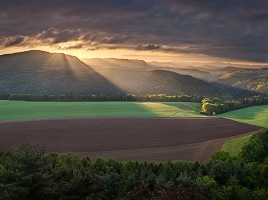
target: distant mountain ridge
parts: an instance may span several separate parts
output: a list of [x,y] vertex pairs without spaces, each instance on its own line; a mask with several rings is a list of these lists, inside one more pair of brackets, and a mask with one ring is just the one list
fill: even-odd
[[[181,94],[205,96],[212,97],[231,98],[235,96],[228,91],[228,88],[224,89],[216,84],[212,83],[192,77],[192,73],[199,75],[204,74],[203,78],[210,73],[199,70],[188,69],[179,69],[188,75],[177,74],[181,71],[174,71],[155,68],[141,60],[113,59],[94,59],[86,60],[87,64],[83,62],[76,57],[57,53],[51,53],[40,51],[28,51],[24,52],[4,55],[0,56],[0,94],[38,94],[61,95],[99,95],[103,94],[108,95],[131,94],[143,95],[156,94],[176,95]],[[99,62],[102,64],[95,65]]]

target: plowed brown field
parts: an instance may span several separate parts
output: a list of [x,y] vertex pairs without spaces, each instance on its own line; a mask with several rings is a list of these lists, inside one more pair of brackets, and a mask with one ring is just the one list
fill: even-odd
[[110,157],[119,160],[125,160],[132,159],[141,161],[145,160],[150,161],[154,160],[163,161],[178,159],[185,160],[199,160],[203,162],[207,160],[212,153],[219,150],[226,139],[233,138],[248,134],[263,128],[220,118],[142,118],[81,118],[79,119],[53,119],[26,121],[4,122],[0,122],[0,150],[7,151],[19,147],[21,143],[29,142],[34,145],[44,146],[46,151],[64,152],[69,151],[82,156],[88,156],[93,159],[100,156],[105,157]]

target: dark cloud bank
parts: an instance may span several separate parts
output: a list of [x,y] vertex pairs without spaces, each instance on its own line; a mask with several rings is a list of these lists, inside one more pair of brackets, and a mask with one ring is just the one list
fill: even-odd
[[21,45],[27,45],[33,41],[37,41],[53,45],[70,41],[78,41],[79,44],[69,48],[86,48],[91,50],[103,48],[110,44],[109,48],[131,48],[137,50],[147,50],[192,53],[197,53],[226,58],[232,58],[250,61],[268,62],[268,0],[262,0],[145,0],[37,0],[9,0],[0,2],[0,44],[2,48]]

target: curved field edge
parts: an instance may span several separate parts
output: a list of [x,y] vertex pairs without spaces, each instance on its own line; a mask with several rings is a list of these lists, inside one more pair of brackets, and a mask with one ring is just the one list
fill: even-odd
[[200,103],[186,102],[38,102],[16,101],[0,101],[0,120],[22,120],[50,118],[64,118],[87,117],[181,117],[185,118],[198,117],[207,117],[200,114],[199,115]]
[[227,152],[232,156],[238,156],[242,149],[242,148],[247,141],[249,141],[249,140],[252,135],[247,135],[249,136],[244,136],[239,138],[228,140],[225,141],[221,149],[221,151]]
[[65,152],[70,151],[79,154],[81,153],[85,156],[106,156],[118,159],[125,159],[146,160],[150,161],[155,160],[164,161],[177,159],[206,161],[213,152],[220,150],[225,140],[242,135],[246,132],[253,131],[258,131],[258,127],[221,118],[131,118],[122,117],[120,118],[111,117],[103,118],[66,119],[48,120],[31,120],[17,123],[13,121],[5,123],[0,123],[0,144],[1,150],[6,151],[17,148],[20,144],[30,142],[45,147],[46,151],[53,152]]
[[263,127],[268,128],[268,105],[264,105],[260,106],[254,106],[242,109],[232,111],[218,115],[220,117],[222,117],[233,120],[249,124]]
[[[263,105],[261,106],[254,106],[242,109],[232,111],[222,114],[218,115],[218,116],[237,121],[263,127],[268,128],[268,105]],[[229,153],[233,156],[237,156],[241,151],[242,146],[249,140],[250,136],[246,136],[234,139],[225,141],[223,145],[221,150]]]

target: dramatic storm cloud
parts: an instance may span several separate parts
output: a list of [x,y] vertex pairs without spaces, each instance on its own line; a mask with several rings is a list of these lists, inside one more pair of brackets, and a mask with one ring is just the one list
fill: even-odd
[[151,51],[194,54],[203,54],[209,56],[243,60],[247,61],[268,62],[268,0],[262,0],[147,0],[37,0],[9,0],[0,2],[0,48],[11,48],[15,46],[31,46],[46,45],[64,49],[84,49],[90,51],[101,49],[132,49],[136,51]]

